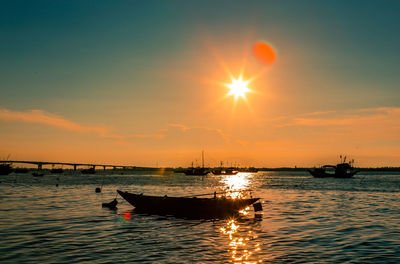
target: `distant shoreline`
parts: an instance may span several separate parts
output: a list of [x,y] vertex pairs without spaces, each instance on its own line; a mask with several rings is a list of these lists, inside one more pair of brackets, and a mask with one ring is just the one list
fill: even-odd
[[[107,171],[147,171],[151,172],[153,171],[174,172],[172,171],[179,173],[188,168],[184,167],[176,167],[178,168],[170,167],[131,167],[133,168],[125,169],[118,168],[116,169],[107,169]],[[367,168],[357,167],[355,168],[361,172],[400,172],[400,167],[375,167]],[[254,168],[260,171],[306,171],[315,167],[298,167],[294,168],[290,167],[284,167],[270,168],[262,167],[260,168]],[[13,167],[16,168],[25,168],[30,171],[34,171],[38,169],[34,168],[20,167]],[[73,171],[73,169],[64,169],[64,171]],[[43,168],[44,171],[52,169],[47,168]],[[96,171],[103,171],[103,169],[96,169]],[[80,171],[81,169],[76,170]],[[209,167],[212,169],[213,167]]]

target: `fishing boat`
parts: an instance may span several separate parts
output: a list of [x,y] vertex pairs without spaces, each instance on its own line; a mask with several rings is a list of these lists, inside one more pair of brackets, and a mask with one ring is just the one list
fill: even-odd
[[14,172],[15,170],[15,173],[25,173],[29,172],[28,168],[15,168]]
[[13,169],[10,163],[4,163],[0,164],[0,175],[6,175],[10,174],[13,170]]
[[325,178],[329,177],[340,178],[350,178],[354,176],[358,171],[353,166],[354,160],[351,161],[346,163],[346,157],[345,155],[344,160],[342,160],[342,156],[340,156],[342,162],[336,165],[326,165],[319,167],[321,168],[316,168],[308,170],[311,175],[318,178]]
[[196,167],[196,169],[193,165],[193,161],[192,163],[192,167],[188,168],[187,169],[183,171],[185,175],[196,176],[204,176],[211,172],[210,171],[210,170],[204,167],[204,151],[202,151],[202,167]]
[[37,177],[43,177],[44,175],[44,173],[43,172],[39,172],[37,171],[36,173],[36,171],[32,173],[32,176]]
[[204,176],[206,175],[211,172],[208,169],[204,168],[199,168],[201,167],[196,168],[192,167],[193,168],[189,168],[184,171],[185,175],[194,176]]
[[210,171],[215,175],[236,175],[238,172],[238,170],[232,167],[233,168],[225,168],[223,165],[223,161],[221,161],[220,166],[219,168],[215,168]]
[[63,169],[61,168],[52,168],[50,172],[54,174],[63,173]]
[[253,167],[249,167],[247,168],[239,168],[238,171],[241,172],[253,173],[257,173],[258,171],[258,169]]
[[232,168],[220,168],[212,170],[212,173],[215,175],[235,175],[239,172],[238,171]]
[[217,197],[215,192],[213,198],[183,197],[155,196],[149,196],[141,194],[134,194],[118,190],[117,189],[118,194],[135,207],[135,212],[160,215],[172,215],[178,217],[204,219],[211,219],[224,218],[237,215],[239,211],[253,204],[256,212],[262,210],[261,202],[255,205],[259,198],[235,199],[224,197]]
[[85,169],[81,170],[81,173],[84,174],[95,174],[95,168],[92,167],[92,168]]

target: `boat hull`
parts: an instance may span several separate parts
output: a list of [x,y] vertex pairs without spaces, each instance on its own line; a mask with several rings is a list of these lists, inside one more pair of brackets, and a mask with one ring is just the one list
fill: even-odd
[[0,175],[7,175],[11,173],[12,171],[13,173],[13,169],[10,164],[0,164]]
[[204,176],[208,174],[209,172],[208,170],[201,168],[195,168],[191,169],[188,169],[184,171],[184,174],[190,176]]
[[237,215],[239,211],[255,203],[260,198],[240,199],[216,198],[200,198],[170,197],[150,196],[134,194],[117,190],[117,192],[128,202],[135,207],[135,212],[160,215],[171,215],[186,218],[207,219],[226,218],[232,216]]
[[216,171],[215,173],[215,171],[211,172],[215,175],[235,175],[239,173],[237,171],[231,172],[220,172]]
[[320,178],[327,178],[331,177],[338,178],[351,178],[359,171],[355,171],[343,173],[326,173],[325,171],[316,169],[314,170],[308,170],[308,171],[313,177]]

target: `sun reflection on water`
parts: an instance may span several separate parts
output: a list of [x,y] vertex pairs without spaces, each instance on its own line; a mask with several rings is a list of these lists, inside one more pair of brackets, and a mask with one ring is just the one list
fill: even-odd
[[[258,259],[257,254],[261,249],[260,243],[257,243],[257,235],[249,228],[248,223],[239,221],[241,218],[237,219],[229,219],[224,226],[220,227],[220,233],[227,236],[230,254],[232,263],[242,264],[259,263],[263,261]],[[245,198],[249,194],[246,192],[251,186],[253,174],[251,173],[239,173],[235,175],[227,175],[221,178],[220,182],[226,191],[226,196],[234,199],[239,198]],[[238,212],[246,218],[250,213],[250,206]]]
[[250,230],[247,232],[239,232],[240,226],[236,219],[230,219],[224,226],[220,228],[220,232],[225,235],[229,238],[229,245],[231,257],[233,263],[241,264],[260,263],[262,260],[254,260],[255,256],[254,257],[254,253],[261,250],[260,243],[254,244],[254,240],[258,237]]
[[246,194],[240,191],[246,191],[250,186],[251,181],[250,183],[251,177],[254,176],[250,173],[239,173],[235,175],[228,175],[223,177],[220,182],[221,182],[226,190],[226,196],[230,197],[234,199],[239,198],[243,198]]

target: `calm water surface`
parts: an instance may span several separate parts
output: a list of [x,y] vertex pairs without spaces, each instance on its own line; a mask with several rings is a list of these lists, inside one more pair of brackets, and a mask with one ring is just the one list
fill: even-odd
[[[276,172],[240,173],[234,176],[210,176],[202,177],[179,174],[114,173],[90,175],[67,173],[63,175],[46,175],[42,177],[34,177],[29,174],[13,174],[0,177],[0,262],[5,263],[151,263],[400,263],[400,173],[368,174],[358,174],[354,179],[316,179],[302,172]],[[253,189],[252,195],[262,198],[264,210],[262,214],[255,214],[251,209],[238,219],[215,220],[188,220],[171,217],[142,215],[135,214],[131,206],[120,198],[117,212],[101,208],[101,203],[113,200],[118,189],[147,194],[177,196],[208,193],[228,188],[233,189]],[[102,194],[95,194],[94,188],[104,184]]]

